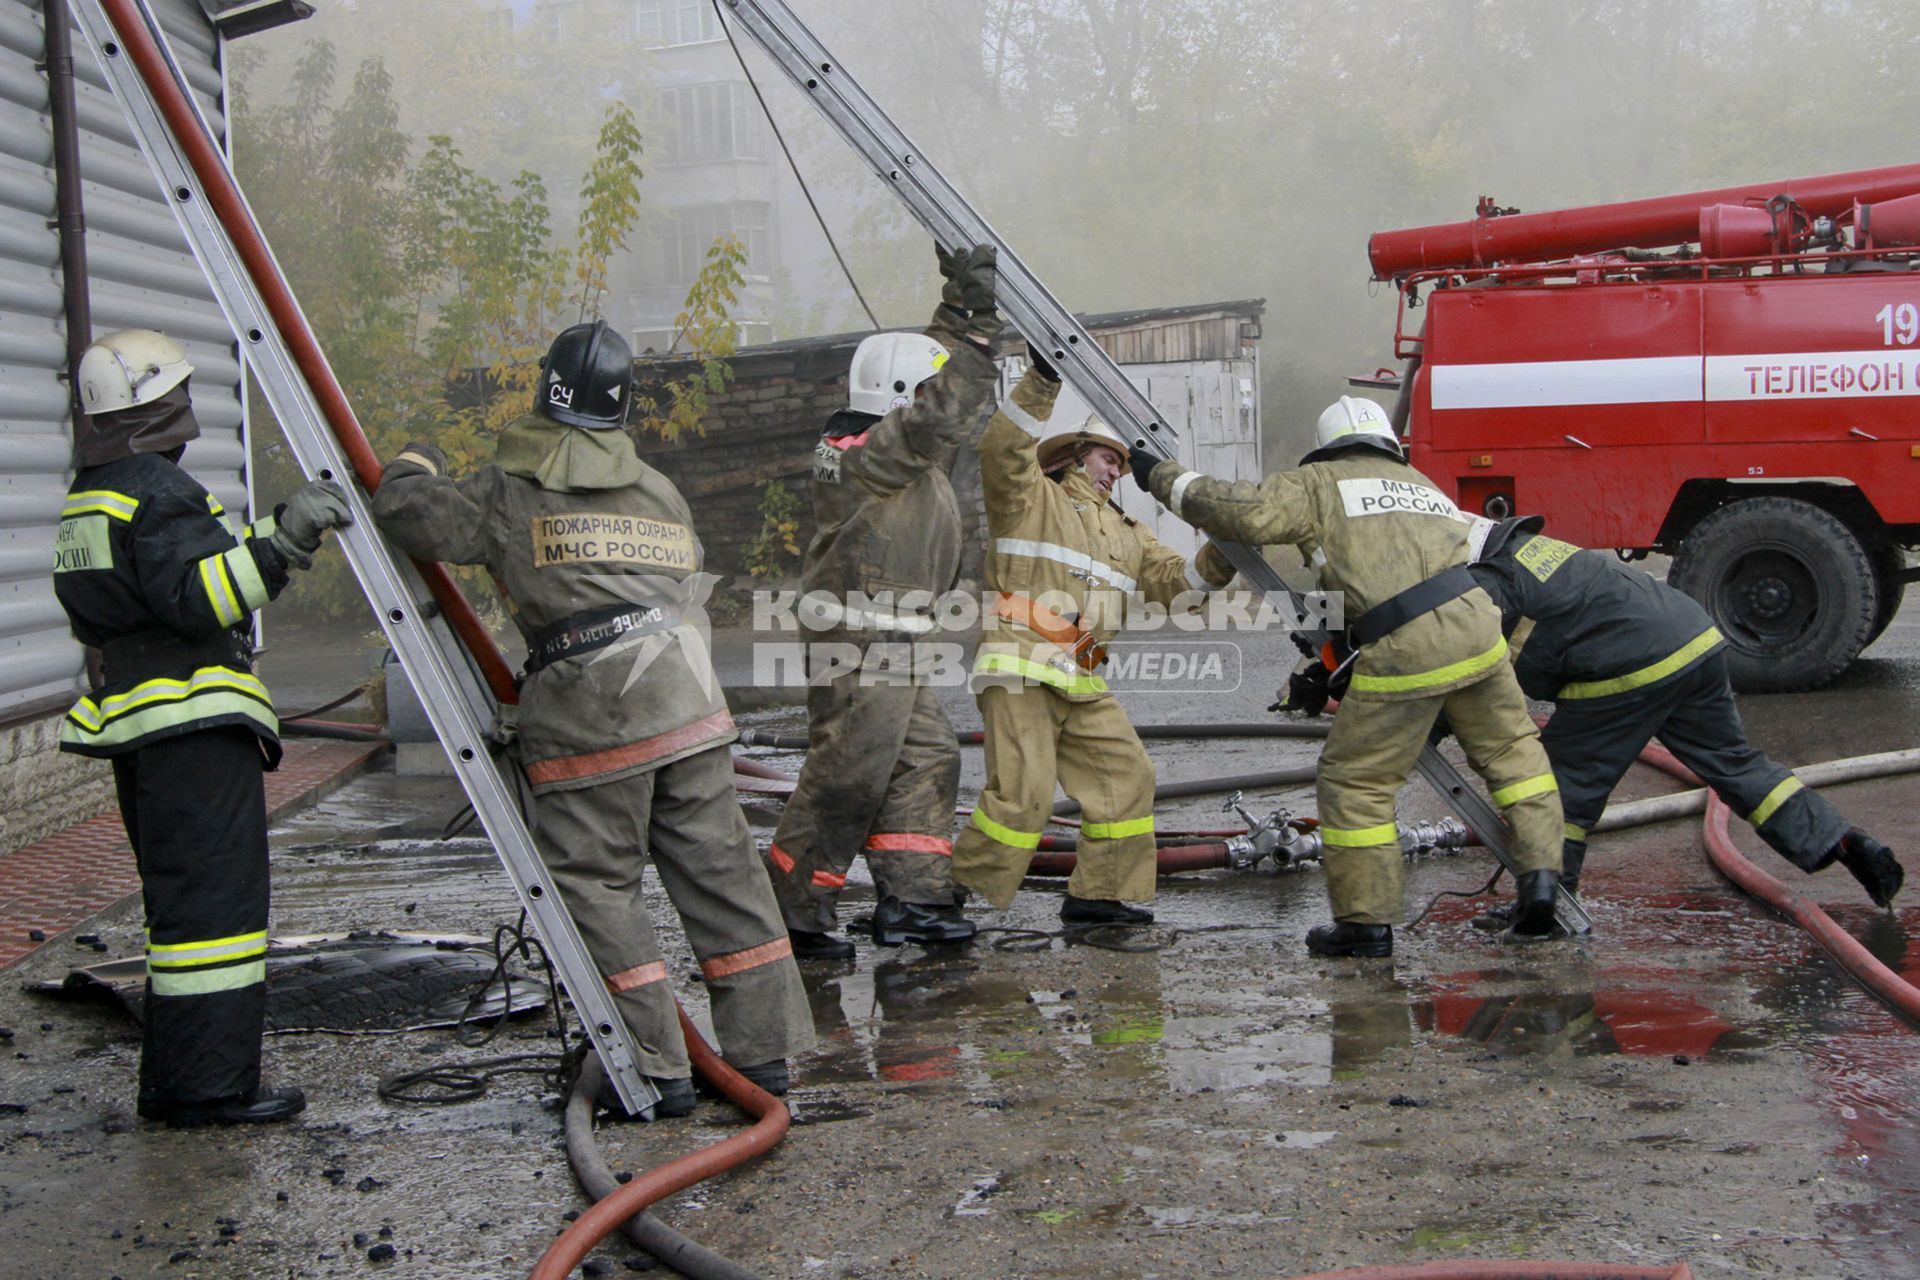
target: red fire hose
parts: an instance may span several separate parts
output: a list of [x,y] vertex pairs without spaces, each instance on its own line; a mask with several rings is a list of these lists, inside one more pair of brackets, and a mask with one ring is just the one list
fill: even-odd
[[708,1046],[682,1008],[679,1017],[693,1067],[700,1076],[757,1119],[748,1130],[638,1175],[586,1211],[554,1241],[531,1274],[532,1280],[565,1280],[591,1249],[627,1219],[665,1197],[767,1152],[784,1137],[792,1120],[785,1104],[745,1079]]
[[[382,469],[324,355],[213,140],[206,133],[190,100],[169,73],[166,58],[130,0],[102,0],[104,9],[175,140],[199,180],[210,205],[228,235],[362,487],[371,494],[377,487]],[[497,700],[516,704],[519,695],[511,671],[474,611],[442,565],[415,563],[447,620],[478,663]]]

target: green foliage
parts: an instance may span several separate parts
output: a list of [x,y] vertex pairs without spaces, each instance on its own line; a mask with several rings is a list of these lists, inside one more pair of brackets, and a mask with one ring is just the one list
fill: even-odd
[[763,486],[761,503],[762,527],[744,549],[743,561],[750,575],[757,579],[777,578],[792,573],[802,552],[797,540],[802,505],[799,498],[782,482],[770,481]]
[[646,415],[637,426],[640,431],[674,442],[688,433],[704,434],[703,422],[710,400],[730,385],[734,374],[727,360],[737,349],[737,332],[729,315],[736,302],[748,250],[736,236],[718,236],[706,254],[707,260],[688,293],[683,310],[676,317],[676,334],[671,350],[677,350],[683,341],[700,362],[686,378],[667,382],[663,390],[665,403]]
[[[336,56],[328,43],[314,40],[295,63],[285,101],[256,110],[236,134],[240,177],[377,455],[390,458],[412,439],[430,439],[445,451],[454,474],[468,473],[491,456],[498,431],[529,407],[539,357],[558,329],[597,313],[610,257],[624,246],[640,212],[642,139],[632,112],[620,101],[606,108],[597,148],[580,188],[581,208],[573,244],[556,243],[547,188],[539,175],[524,170],[504,185],[480,173],[445,134],[431,137],[416,163],[395,109],[392,79],[379,57],[365,60],[335,106]],[[719,359],[732,352],[726,309],[734,303],[744,249],[715,253],[681,320],[705,360],[684,391],[672,397],[657,433],[673,438],[704,411],[705,397],[726,386],[731,373]],[[296,598],[329,617],[357,608],[359,595],[338,557],[327,557],[295,581]],[[262,493],[284,493],[300,481],[278,433],[261,430]],[[235,94],[241,112],[251,109],[244,77]],[[469,570],[463,576],[476,587],[484,576]]]

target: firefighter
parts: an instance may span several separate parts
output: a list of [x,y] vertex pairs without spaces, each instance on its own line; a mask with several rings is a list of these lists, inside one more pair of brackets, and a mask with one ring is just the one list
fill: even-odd
[[263,771],[276,768],[282,753],[270,695],[252,671],[252,613],[281,593],[291,568],[309,568],[324,531],[351,523],[346,495],[330,483],[308,482],[271,516],[235,531],[221,504],[179,465],[185,446],[200,435],[188,392],[192,368],[179,344],[150,329],[108,333],[85,350],[77,372],[86,419],[76,422],[75,479],[65,501],[55,547],[54,589],[77,639],[100,650],[105,683],[79,699],[61,724],[61,750],[111,760],[121,814],[142,880],[148,970],[137,1109],[142,1117],[180,1127],[284,1121],[304,1109],[301,1090],[260,1084],[269,898],[269,866]]
[[[1481,546],[1471,573],[1500,609],[1521,687],[1529,697],[1556,704],[1542,737],[1559,786],[1564,814],[1563,885],[1577,892],[1590,830],[1604,812],[1607,799],[1641,750],[1656,737],[1752,825],[1766,843],[1804,872],[1813,873],[1837,861],[1857,879],[1877,906],[1888,907],[1904,882],[1903,868],[1886,846],[1849,823],[1828,801],[1747,742],[1732,691],[1723,637],[1695,599],[1604,553],[1542,536],[1540,517],[1475,523]],[[1479,920],[1483,927],[1502,926],[1508,910],[1502,907]]]
[[1155,896],[1154,768],[1125,713],[1098,672],[1107,643],[1124,619],[1127,595],[1174,608],[1230,581],[1234,572],[1219,549],[1205,544],[1191,562],[1164,545],[1111,502],[1112,487],[1126,472],[1126,445],[1097,417],[1048,432],[1060,381],[1036,352],[1030,369],[991,419],[979,447],[989,531],[983,574],[993,599],[975,662],[975,689],[985,727],[986,786],[954,850],[954,878],[1001,908],[1011,903],[1042,835],[1058,784],[1084,808],[1077,860],[1059,915],[1071,925],[1151,923],[1152,911],[1135,905]]
[[1512,824],[1519,875],[1516,938],[1549,937],[1553,928],[1561,820],[1554,778],[1507,658],[1498,611],[1467,572],[1469,520],[1425,477],[1407,465],[1384,411],[1370,400],[1342,396],[1316,422],[1316,445],[1297,469],[1269,476],[1258,485],[1224,483],[1135,448],[1131,460],[1137,478],[1174,512],[1220,539],[1256,544],[1305,544],[1314,549],[1324,586],[1342,592],[1357,655],[1319,765],[1317,789],[1332,923],[1309,931],[1307,949],[1322,956],[1384,956],[1392,954],[1392,925],[1403,919],[1402,868],[1394,801],[1443,707],[1471,762]]
[[[948,470],[982,417],[998,377],[987,347],[1003,325],[994,307],[994,250],[985,247],[939,256],[944,296],[925,334],[881,333],[861,341],[850,369],[848,407],[830,417],[816,451],[812,490],[817,532],[808,547],[802,573],[802,591],[833,606],[812,641],[859,650],[858,668],[842,660],[815,675],[808,692],[809,752],[767,853],[796,955],[845,959],[854,945],[830,934],[848,867],[864,851],[877,888],[870,935],[881,946],[963,942],[976,932],[954,900],[951,837],[960,770],[957,739],[933,687],[914,677],[911,645],[933,633],[932,598],[952,588],[958,575],[962,523]],[[897,673],[876,676],[871,658],[899,659]]]
[[543,359],[532,410],[503,429],[491,464],[456,482],[440,449],[411,443],[386,468],[371,509],[394,543],[420,559],[486,565],[499,581],[530,648],[514,731],[518,757],[533,791],[541,856],[638,1043],[639,1066],[662,1094],[652,1117],[687,1115],[696,1101],[665,963],[642,898],[642,868],[650,857],[700,964],[723,1056],[756,1083],[778,1094],[787,1088],[786,1059],[813,1043],[806,999],[780,915],[735,793],[730,749],[735,733],[695,623],[705,580],[687,503],[671,482],[641,460],[624,428],[632,391],[631,349],[601,320],[562,331]]

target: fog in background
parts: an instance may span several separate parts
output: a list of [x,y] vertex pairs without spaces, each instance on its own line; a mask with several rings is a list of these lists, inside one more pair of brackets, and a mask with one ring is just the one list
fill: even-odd
[[[1090,312],[1265,296],[1263,396],[1269,467],[1291,463],[1320,407],[1343,390],[1343,376],[1390,362],[1396,297],[1369,279],[1364,242],[1373,230],[1470,217],[1479,194],[1530,211],[1912,161],[1920,109],[1920,7],[1909,0],[1314,0],[793,0],[791,5],[1070,309]],[[686,169],[659,162],[659,89],[668,61],[633,36],[633,0],[316,0],[317,17],[238,45],[244,94],[235,129],[291,98],[290,69],[309,40],[333,43],[343,89],[366,58],[382,60],[400,128],[421,147],[429,134],[448,133],[470,162],[504,182],[522,167],[541,172],[561,209],[577,186],[609,94],[632,103],[648,139],[643,208],[671,205]],[[928,238],[743,35],[748,60],[860,285],[886,326],[920,323],[937,295]],[[781,257],[768,273],[780,338],[865,328],[866,322],[803,206],[781,205]],[[280,252],[324,261],[333,244],[287,245]],[[644,212],[636,242],[658,233]]]

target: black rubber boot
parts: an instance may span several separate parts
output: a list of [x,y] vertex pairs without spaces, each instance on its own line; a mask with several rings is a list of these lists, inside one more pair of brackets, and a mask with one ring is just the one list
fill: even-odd
[[668,1078],[646,1076],[646,1080],[661,1095],[649,1111],[637,1116],[628,1114],[620,1102],[610,1079],[603,1078],[595,1096],[595,1103],[609,1119],[616,1121],[654,1121],[687,1116],[695,1110],[697,1098],[692,1080],[686,1077]]
[[1887,847],[1860,829],[1852,827],[1840,841],[1838,859],[1862,886],[1876,906],[1889,908],[1904,884],[1904,869]]
[[189,1128],[284,1122],[305,1110],[306,1102],[303,1091],[296,1087],[263,1088],[250,1096],[200,1103],[158,1103],[140,1107],[140,1114],[147,1119],[161,1121],[171,1128]]
[[1153,923],[1154,915],[1149,909],[1130,906],[1117,900],[1096,900],[1079,898],[1070,893],[1065,895],[1059,914],[1062,923],[1078,925],[1144,925]]
[[820,959],[849,959],[855,955],[855,947],[852,942],[828,933],[789,928],[789,933],[794,957],[799,960]]
[[1393,949],[1392,930],[1390,925],[1345,922],[1315,926],[1307,935],[1306,944],[1310,954],[1323,957],[1390,957]]
[[1518,939],[1538,940],[1550,937],[1555,929],[1555,898],[1560,879],[1559,871],[1541,868],[1518,876],[1510,935]]
[[785,1059],[776,1059],[756,1065],[736,1068],[745,1078],[773,1096],[783,1096],[788,1093],[790,1086],[789,1068]]
[[883,898],[872,913],[871,926],[873,940],[878,946],[895,947],[910,942],[924,945],[966,942],[977,933],[977,925],[965,917],[958,906],[938,906],[907,902],[890,895]]

